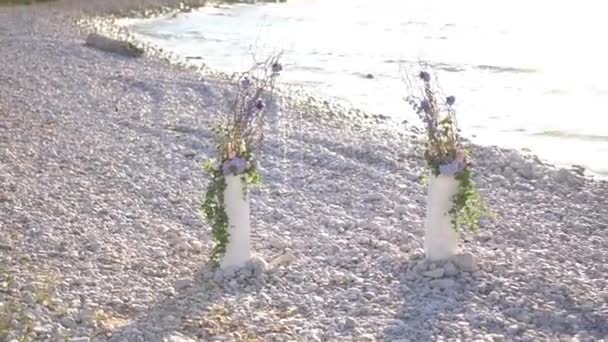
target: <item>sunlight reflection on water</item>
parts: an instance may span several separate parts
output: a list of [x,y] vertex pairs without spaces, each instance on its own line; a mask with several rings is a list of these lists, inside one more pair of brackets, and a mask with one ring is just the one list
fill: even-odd
[[[477,142],[531,150],[552,163],[584,165],[594,172],[608,175],[608,66],[608,52],[598,46],[604,32],[608,32],[608,24],[601,16],[604,4],[590,0],[554,2],[516,0],[507,2],[427,0],[406,1],[390,0],[291,0],[285,4],[241,5],[212,7],[170,18],[130,20],[130,29],[140,37],[184,56],[200,56],[201,60],[192,60],[223,71],[245,70],[250,64],[252,49],[259,55],[285,50],[285,78],[289,83],[301,85],[314,93],[337,98],[369,111],[415,122],[415,117],[402,100],[405,88],[400,78],[400,66],[415,70],[420,59],[433,66],[446,93],[456,95],[460,124],[464,132]],[[372,73],[373,79],[365,78]]]

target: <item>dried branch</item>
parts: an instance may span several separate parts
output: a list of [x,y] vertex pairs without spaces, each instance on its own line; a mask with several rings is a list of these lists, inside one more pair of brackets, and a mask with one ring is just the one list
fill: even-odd
[[235,88],[235,97],[229,106],[229,110],[225,113],[220,134],[220,143],[218,147],[220,162],[239,156],[249,160],[254,153],[260,150],[264,137],[263,130],[268,109],[268,104],[273,101],[276,80],[282,70],[280,59],[283,53],[277,53],[260,62],[255,60],[252,68],[242,73],[233,74],[232,81]]

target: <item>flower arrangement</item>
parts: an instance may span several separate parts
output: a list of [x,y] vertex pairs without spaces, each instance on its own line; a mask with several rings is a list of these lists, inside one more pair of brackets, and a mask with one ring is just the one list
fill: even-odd
[[248,185],[260,184],[261,178],[256,165],[255,155],[260,149],[263,138],[263,128],[268,105],[272,98],[276,80],[283,68],[279,62],[280,54],[259,62],[254,64],[253,68],[246,72],[233,75],[232,82],[236,91],[235,98],[226,114],[218,126],[213,129],[218,141],[217,146],[217,156],[215,160],[207,161],[203,166],[211,174],[211,180],[205,195],[202,207],[203,213],[212,228],[212,235],[216,243],[211,254],[211,259],[217,261],[224,255],[230,238],[228,230],[230,224],[225,205],[224,193],[227,187],[226,176],[240,176],[243,182],[243,196],[247,197]]
[[407,83],[411,94],[406,99],[423,123],[426,133],[426,139],[424,157],[434,177],[438,177],[441,175],[455,178],[458,183],[458,189],[453,198],[453,205],[449,211],[452,225],[458,232],[463,226],[473,231],[477,231],[479,219],[486,213],[484,204],[477,190],[473,177],[472,164],[467,151],[461,145],[455,110],[453,106],[456,100],[454,96],[442,97],[440,91],[432,86],[431,76],[427,71],[422,71],[416,76],[418,84],[417,91],[408,78]]

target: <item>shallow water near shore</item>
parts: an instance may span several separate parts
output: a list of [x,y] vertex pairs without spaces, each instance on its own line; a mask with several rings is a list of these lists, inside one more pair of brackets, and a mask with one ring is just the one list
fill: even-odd
[[361,0],[293,0],[283,4],[229,5],[209,7],[189,13],[151,19],[128,19],[122,22],[139,38],[189,59],[193,63],[228,72],[245,70],[252,63],[252,50],[259,58],[277,51],[284,50],[285,71],[283,80],[320,96],[328,96],[373,113],[386,115],[398,121],[418,122],[403,100],[406,90],[401,78],[403,68],[416,71],[421,60],[436,70],[445,93],[456,95],[460,124],[465,134],[477,143],[515,148],[536,153],[549,162],[560,165],[579,164],[598,174],[608,177],[608,80],[608,52],[599,50],[596,46],[608,24],[600,19],[604,5],[589,1],[554,4],[531,4],[522,0],[499,4],[475,1],[453,2],[441,0],[402,2],[386,0],[372,2]]

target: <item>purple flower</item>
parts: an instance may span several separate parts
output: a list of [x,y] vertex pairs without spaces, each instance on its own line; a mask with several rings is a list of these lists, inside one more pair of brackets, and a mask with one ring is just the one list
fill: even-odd
[[237,175],[245,172],[247,163],[248,162],[244,159],[239,157],[235,157],[235,158],[225,161],[222,166],[222,172],[224,176],[231,175]]
[[246,89],[247,88],[251,85],[251,81],[248,77],[244,77],[241,81],[241,86]]
[[418,107],[417,113],[420,114],[423,112],[426,114],[428,114],[431,110],[428,100],[425,99],[421,101],[419,106]]
[[455,102],[455,97],[453,96],[449,96],[446,98],[446,102],[448,106],[452,106]]
[[281,64],[277,62],[272,65],[272,72],[274,73],[278,73],[282,71],[283,69]]
[[265,105],[263,101],[261,100],[257,100],[255,106],[259,111],[260,109],[260,111],[264,109]]
[[425,71],[421,71],[419,75],[420,79],[427,83],[430,82],[431,78],[430,74],[429,73]]
[[464,165],[455,160],[447,164],[440,165],[439,170],[440,168],[440,172],[442,175],[451,176],[455,175],[455,174],[464,170]]

